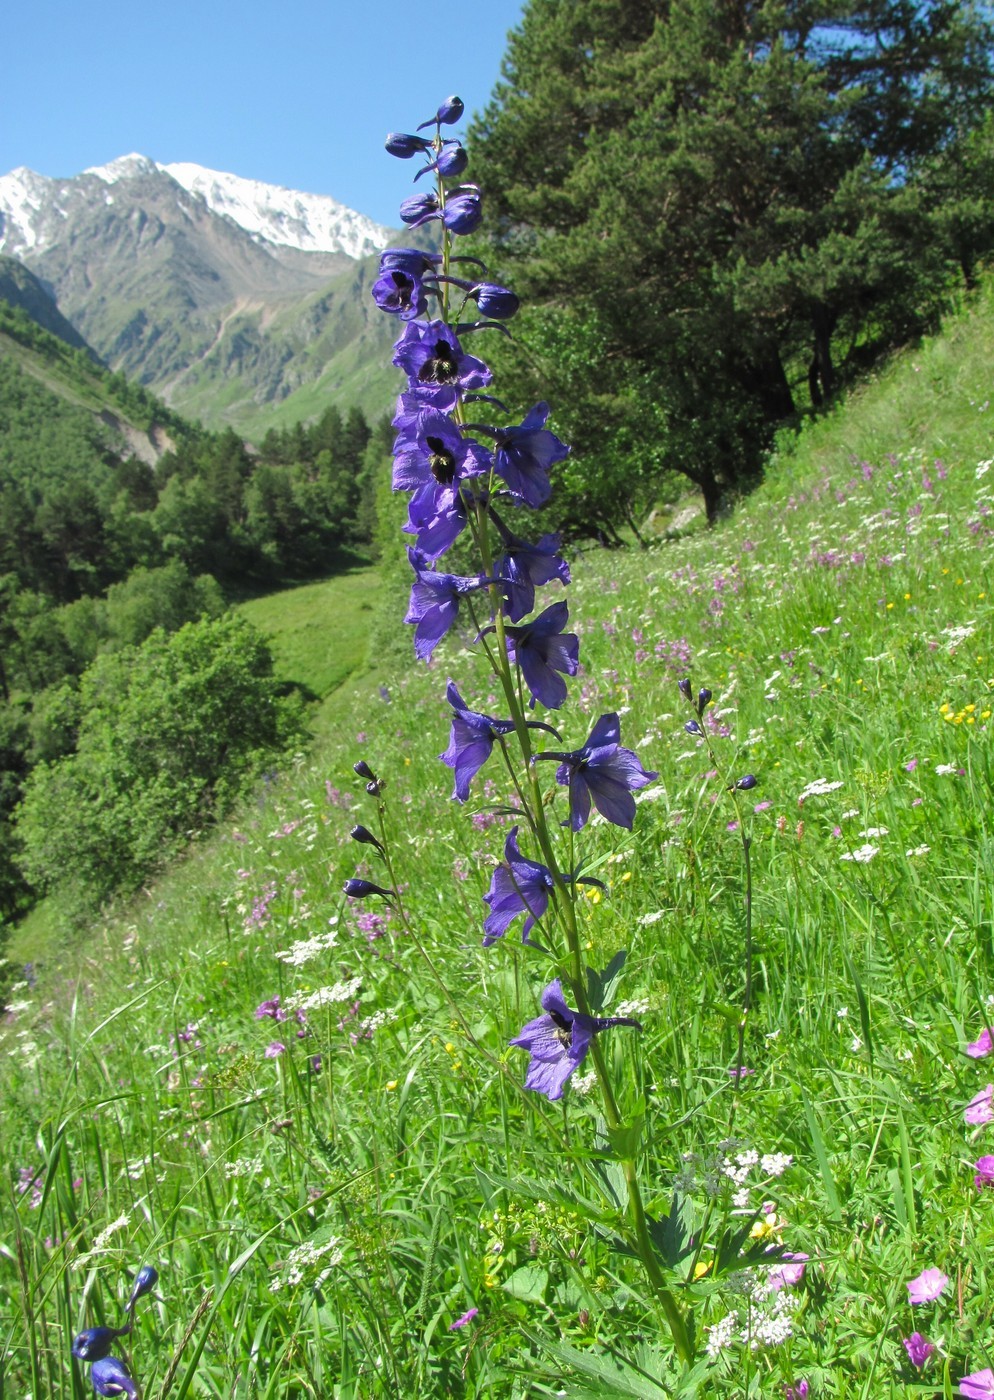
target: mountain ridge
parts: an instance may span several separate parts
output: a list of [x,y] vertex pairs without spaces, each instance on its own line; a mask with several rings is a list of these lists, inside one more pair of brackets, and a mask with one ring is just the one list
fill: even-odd
[[395,327],[376,312],[368,292],[380,252],[396,235],[326,196],[313,196],[181,162],[167,167],[135,152],[65,180],[48,179],[22,167],[0,178],[0,249],[30,271],[68,324],[110,367],[145,386],[181,412],[214,427],[230,426],[254,436],[277,420],[285,423],[295,411],[292,399],[301,393],[302,418],[333,404],[359,407],[373,420],[389,409],[396,389],[388,366]]

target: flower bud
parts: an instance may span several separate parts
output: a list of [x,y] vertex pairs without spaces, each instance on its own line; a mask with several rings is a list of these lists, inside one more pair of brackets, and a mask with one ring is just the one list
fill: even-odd
[[361,824],[357,824],[351,829],[350,834],[351,838],[356,841],[363,844],[371,844],[382,853],[383,848],[377,837]]
[[685,723],[684,728],[688,734],[700,736],[704,733],[696,720],[691,720]]
[[453,95],[445,99],[438,109],[435,120],[441,124],[453,124],[459,121],[464,112],[464,102],[457,96]]
[[734,789],[744,791],[748,791],[754,789],[757,785],[757,778],[751,774],[747,774],[737,780],[734,785]]
[[691,683],[689,677],[683,677],[678,682],[678,688],[681,694],[689,703],[693,703],[693,697]]
[[398,158],[407,159],[424,152],[432,147],[430,140],[414,135],[402,133],[391,133],[386,137],[385,148],[388,153]]
[[712,699],[712,690],[703,687],[698,693],[697,702],[697,709],[698,715],[701,715],[706,707]]
[[443,146],[432,166],[442,177],[457,177],[464,172],[468,164],[468,154],[464,147],[457,141],[446,141]]
[[353,771],[359,776],[368,780],[375,782],[377,781],[376,775],[371,769],[365,760],[359,760],[353,766]]
[[[130,1312],[139,1298],[150,1292],[155,1286],[158,1280],[157,1270],[152,1265],[145,1265],[139,1271],[135,1279],[127,1305],[126,1310]],[[259,1019],[258,1010],[255,1017]]]
[[473,289],[470,295],[476,302],[482,314],[495,319],[508,319],[516,314],[520,304],[519,299],[513,292],[496,284],[482,283]]
[[351,898],[358,899],[363,899],[375,894],[388,898],[391,898],[391,891],[383,888],[367,880],[358,878],[353,878],[344,882],[343,889],[344,893]]

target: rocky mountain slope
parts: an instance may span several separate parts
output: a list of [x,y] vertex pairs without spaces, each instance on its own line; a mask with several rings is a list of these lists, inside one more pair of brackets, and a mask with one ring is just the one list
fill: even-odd
[[149,387],[174,407],[211,425],[230,423],[250,434],[272,423],[307,416],[333,402],[358,405],[373,418],[389,406],[395,386],[388,353],[395,329],[372,306],[368,289],[378,250],[391,240],[391,232],[323,196],[308,195],[185,164],[165,167],[133,154],[66,180],[49,179],[22,168],[0,178],[0,252],[19,260],[49,292],[61,316],[113,368]]

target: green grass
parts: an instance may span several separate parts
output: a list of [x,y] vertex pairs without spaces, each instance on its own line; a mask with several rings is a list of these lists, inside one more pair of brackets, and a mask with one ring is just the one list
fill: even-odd
[[[280,668],[330,700],[319,744],[266,784],[236,817],[129,908],[110,912],[82,943],[45,964],[3,1026],[4,1165],[12,1190],[0,1207],[1,1372],[13,1395],[83,1397],[89,1381],[67,1358],[75,1330],[119,1317],[133,1271],[146,1259],[160,1268],[159,1300],[142,1301],[129,1351],[147,1397],[445,1396],[775,1396],[804,1377],[817,1398],[953,1394],[961,1376],[991,1366],[991,1197],[974,1186],[974,1162],[991,1149],[991,1128],[966,1124],[963,1109],[994,1075],[964,1050],[994,1015],[991,519],[994,476],[989,390],[994,314],[990,298],[779,452],[763,487],[716,530],[638,553],[582,553],[568,597],[584,666],[555,722],[572,748],[602,711],[621,712],[623,738],[660,777],[643,795],[633,833],[591,822],[576,848],[606,886],[582,896],[580,923],[591,968],[627,953],[613,1003],[638,1002],[643,1035],[621,1028],[598,1037],[632,1138],[672,1289],[697,1319],[700,1362],[681,1378],[643,1272],[623,1247],[625,1187],[595,1094],[571,1087],[562,1106],[521,1090],[525,1057],[506,1042],[531,1017],[552,965],[511,932],[491,950],[481,948],[482,899],[510,823],[493,809],[510,795],[495,755],[476,781],[467,809],[449,801],[447,676],[475,709],[502,713],[467,631],[432,663],[335,686],[327,639],[342,623],[361,633],[362,575],[348,607],[330,584],[246,605],[275,637]],[[730,1313],[748,1314],[733,1243],[754,1224],[760,1241],[810,1256],[787,1341],[706,1348]],[[378,928],[339,893],[357,867],[382,882],[382,866],[347,831],[377,815],[351,765],[361,757],[385,780],[386,829],[412,932],[380,904]],[[689,654],[694,684],[712,688],[711,755],[687,732],[676,681]],[[745,832],[750,838],[753,958],[743,1080],[731,1080],[746,982]],[[742,1215],[716,1161],[750,1151],[793,1159],[780,1176],[745,1158]],[[255,1015],[266,998],[315,998],[306,1026]],[[951,1280],[937,1302],[910,1307],[906,1283],[930,1266]],[[919,1377],[901,1340],[918,1329],[938,1347]],[[308,642],[289,621],[299,602],[303,624],[321,603],[328,621]],[[552,764],[540,765],[557,817],[564,811]],[[307,940],[312,956],[295,964],[276,955]],[[728,785],[749,771],[759,787],[730,796]]]
[[379,595],[379,576],[376,568],[357,568],[319,583],[297,586],[242,603],[237,608],[268,638],[273,654],[275,672],[282,678],[293,682],[321,701],[365,665],[368,657],[370,618]]

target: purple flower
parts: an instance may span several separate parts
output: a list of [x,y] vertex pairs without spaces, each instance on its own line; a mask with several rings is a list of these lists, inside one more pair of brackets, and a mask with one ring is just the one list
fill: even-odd
[[286,1019],[286,1012],[280,1008],[280,996],[278,995],[270,999],[266,1000],[257,1007],[254,1014],[256,1020],[261,1020],[269,1017],[278,1022]]
[[959,1383],[960,1394],[967,1400],[994,1400],[994,1372],[989,1367],[983,1370],[963,1377]]
[[450,1332],[460,1329],[465,1326],[475,1318],[478,1314],[478,1308],[472,1307],[452,1323],[449,1328]]
[[495,564],[494,571],[505,600],[504,613],[516,624],[534,609],[536,587],[546,584],[558,577],[565,586],[570,582],[569,566],[559,553],[560,539],[557,534],[546,534],[535,544],[513,535],[496,516],[493,516],[505,546],[505,552]]
[[[497,737],[514,731],[514,721],[500,719],[470,710],[463,701],[454,683],[449,679],[445,695],[454,712],[448,749],[439,758],[454,771],[455,784],[452,796],[456,800],[463,802],[468,800],[470,782],[489,757]],[[527,726],[555,733],[548,725],[532,721]]]
[[929,1358],[935,1351],[935,1346],[920,1333],[916,1331],[902,1341],[911,1362],[917,1369],[922,1369]]
[[475,441],[463,437],[457,425],[443,412],[430,408],[419,413],[409,432],[398,437],[394,445],[393,490],[416,490],[432,486],[451,487],[464,479],[489,473],[491,463],[490,453]]
[[642,788],[655,779],[659,774],[645,771],[633,750],[620,746],[620,721],[616,712],[600,716],[582,749],[569,753],[536,755],[537,759],[561,759],[556,778],[560,785],[568,786],[570,809],[569,824],[574,831],[581,830],[589,818],[591,802],[607,821],[630,830],[633,825],[636,807],[632,792]]
[[984,1027],[977,1040],[966,1046],[965,1053],[972,1058],[984,1058],[994,1050],[994,1040],[989,1029]]
[[131,1330],[130,1320],[128,1325],[119,1329],[102,1326],[86,1329],[75,1336],[71,1346],[71,1354],[78,1359],[87,1362],[94,1362],[109,1355],[113,1343],[117,1338],[128,1335]]
[[507,835],[503,862],[494,869],[489,890],[482,898],[491,909],[484,921],[484,946],[489,947],[504,935],[513,919],[523,913],[527,915],[522,932],[522,941],[526,942],[535,922],[545,913],[554,885],[554,877],[548,867],[523,857],[517,845],[518,826],[514,826]]
[[777,1292],[784,1288],[797,1286],[803,1279],[809,1254],[804,1253],[797,1253],[785,1252],[778,1263],[770,1269],[768,1280],[770,1287]]
[[479,190],[473,186],[461,186],[447,194],[444,208],[439,216],[446,228],[455,235],[467,235],[475,231],[481,222],[483,216],[482,205]]
[[372,286],[371,293],[378,307],[386,313],[396,315],[403,320],[410,320],[424,314],[427,309],[427,295],[421,280],[398,267],[381,273]]
[[520,425],[501,430],[496,435],[494,470],[512,493],[532,508],[538,508],[546,502],[551,494],[551,485],[548,474],[551,466],[565,458],[571,449],[544,427],[550,411],[548,403],[541,402],[531,410]]
[[404,620],[407,624],[416,624],[414,647],[416,656],[425,661],[429,660],[435,647],[457,621],[460,596],[485,588],[488,580],[480,576],[459,576],[428,569],[426,557],[415,549],[408,548],[408,556],[417,577],[411,591],[408,611]]
[[747,791],[754,789],[757,785],[757,780],[755,776],[751,774],[747,774],[738,779],[734,785],[734,789],[738,790]]
[[286,1048],[284,1044],[277,1041],[272,1041],[266,1048],[264,1054],[265,1058],[277,1058],[285,1052]]
[[965,1122],[972,1125],[982,1125],[994,1120],[994,1107],[991,1102],[994,1097],[994,1084],[989,1084],[974,1097],[964,1111]]
[[139,1400],[139,1391],[123,1362],[112,1356],[105,1356],[94,1363],[91,1372],[91,1380],[96,1394],[103,1397],[114,1397],[125,1396],[129,1400]]
[[415,181],[425,174],[436,172],[446,178],[457,177],[463,173],[468,163],[468,153],[458,140],[451,139],[443,142],[442,146],[435,158],[419,170],[415,177]]
[[980,1156],[975,1165],[975,1186],[979,1191],[986,1186],[994,1185],[994,1156],[990,1155]]
[[913,1305],[931,1302],[937,1299],[945,1289],[949,1281],[948,1276],[935,1267],[925,1269],[918,1277],[908,1283],[909,1301]]
[[565,1002],[560,981],[556,979],[542,992],[541,1003],[545,1014],[527,1023],[518,1036],[508,1042],[513,1046],[527,1050],[531,1057],[525,1080],[525,1088],[545,1094],[551,1102],[561,1098],[567,1080],[583,1061],[595,1034],[610,1027],[625,1025],[641,1030],[641,1024],[630,1018],[596,1018],[571,1010]]
[[456,388],[463,391],[483,388],[492,380],[492,372],[482,361],[464,352],[454,331],[439,320],[426,323],[409,323],[395,346],[393,362],[407,374],[412,389]]
[[579,666],[579,640],[575,634],[562,632],[568,620],[567,603],[561,602],[550,606],[528,625],[505,627],[509,659],[518,664],[531,696],[531,707],[538,701],[550,709],[560,708],[567,696],[567,688],[559,673],[575,676]]
[[785,1385],[784,1390],[784,1394],[785,1400],[806,1400],[809,1394],[809,1385],[806,1379],[803,1379],[795,1385]]

